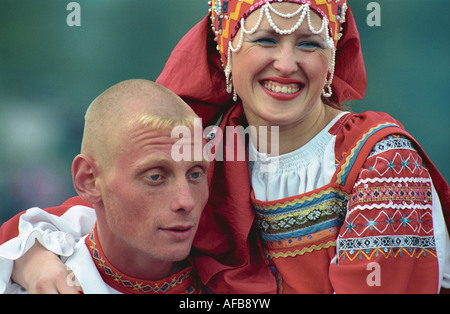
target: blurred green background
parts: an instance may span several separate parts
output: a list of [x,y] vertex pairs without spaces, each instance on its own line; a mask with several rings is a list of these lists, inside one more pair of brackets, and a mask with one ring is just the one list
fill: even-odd
[[[68,0],[1,0],[0,5],[0,224],[18,212],[33,206],[46,207],[56,205],[75,194],[71,181],[70,167],[72,159],[79,151],[82,133],[84,112],[91,101],[108,87],[122,80],[133,78],[146,78],[154,81],[162,69],[171,51],[181,37],[208,12],[207,0],[107,0],[80,0],[81,12],[81,27],[70,27],[66,24]],[[446,179],[450,179],[449,108],[450,56],[450,20],[441,14],[449,12],[450,0],[381,0],[381,27],[369,27],[366,21],[368,0],[349,0],[359,28],[368,75],[368,90],[364,100],[350,103],[352,110],[358,112],[371,110],[387,112],[402,122],[414,137],[420,142]]]

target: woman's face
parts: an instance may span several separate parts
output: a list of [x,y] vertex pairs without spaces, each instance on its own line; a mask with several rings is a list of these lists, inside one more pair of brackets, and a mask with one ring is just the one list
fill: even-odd
[[[300,28],[293,33],[288,35],[277,34],[270,25],[265,15],[260,26],[254,34],[245,34],[242,47],[239,51],[231,55],[231,68],[234,86],[242,101],[249,124],[289,126],[314,116],[314,112],[320,111],[324,105],[321,98],[328,72],[332,49],[327,46],[325,29],[323,33],[316,35],[311,32],[306,17]],[[271,13],[273,21],[280,29],[291,29],[298,21],[299,15],[287,20]],[[291,13],[300,8],[298,4],[285,2],[271,4],[280,13]],[[257,23],[260,13],[260,9],[251,14],[245,21],[245,28],[250,31]],[[311,25],[318,31],[322,25],[322,19],[311,10]],[[233,41],[233,47],[237,47],[240,36],[239,32]]]

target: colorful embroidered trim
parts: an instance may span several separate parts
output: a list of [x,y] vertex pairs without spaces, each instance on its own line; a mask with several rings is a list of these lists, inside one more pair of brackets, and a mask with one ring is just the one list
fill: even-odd
[[352,150],[350,154],[346,157],[345,162],[342,166],[340,171],[337,175],[336,183],[345,186],[346,181],[352,167],[351,167],[358,156],[362,148],[371,135],[385,128],[390,127],[396,127],[401,128],[397,125],[389,123],[385,123],[372,128],[365,134],[363,135]]
[[355,205],[359,203],[374,202],[381,202],[385,201],[389,202],[402,201],[411,203],[412,202],[423,202],[428,203],[431,207],[432,192],[430,187],[422,186],[403,186],[399,184],[399,186],[370,186],[362,188],[357,189],[353,195],[351,199],[351,204]]
[[106,283],[115,289],[123,293],[130,294],[195,294],[200,292],[196,285],[192,267],[189,267],[168,278],[158,281],[150,281],[137,279],[121,273],[108,262],[98,242],[96,232],[96,225],[93,231],[87,236],[85,241],[99,272]]
[[405,138],[403,135],[391,135],[376,144],[372,150],[368,157],[393,149],[407,149],[412,151],[416,151],[413,144],[410,140]]
[[313,245],[309,247],[305,247],[301,249],[293,251],[276,252],[270,251],[266,251],[266,258],[271,259],[278,258],[282,258],[299,256],[303,255],[306,253],[311,253],[311,252],[336,246],[336,241],[329,241],[329,242],[316,245]]
[[279,213],[284,211],[288,212],[292,210],[292,208],[301,206],[305,203],[312,203],[315,201],[332,197],[339,194],[340,198],[344,198],[348,195],[339,189],[331,187],[316,193],[310,195],[299,197],[295,197],[287,198],[283,200],[272,201],[266,202],[256,200],[252,198],[253,206],[254,204],[255,209],[263,213],[265,212],[270,213]]
[[351,262],[357,258],[361,260],[364,256],[367,260],[371,260],[374,257],[384,256],[386,259],[392,257],[394,258],[406,256],[413,258],[425,257],[429,254],[434,257],[437,257],[436,253],[435,240],[433,236],[420,237],[420,236],[403,235],[395,236],[389,235],[391,236],[382,236],[361,238],[345,239],[339,239],[337,243],[339,254],[339,258],[344,260],[348,258]]
[[312,234],[308,234],[304,236],[300,236],[295,238],[284,239],[275,241],[264,241],[263,243],[265,248],[269,250],[285,249],[289,249],[301,246],[307,246],[312,244],[316,244],[322,240],[332,237],[336,239],[339,232],[339,227],[331,227],[331,228],[316,232]]
[[286,202],[282,204],[275,202],[260,202],[253,200],[254,207],[256,212],[256,225],[263,240],[269,242],[275,242],[279,245],[283,244],[289,247],[304,237],[309,237],[318,232],[340,226],[344,220],[348,199],[348,195],[339,190],[330,187],[328,190],[322,191],[320,193]]

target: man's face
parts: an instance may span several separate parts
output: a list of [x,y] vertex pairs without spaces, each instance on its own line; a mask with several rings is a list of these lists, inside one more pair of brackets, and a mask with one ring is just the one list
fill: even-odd
[[[202,211],[208,199],[207,170],[209,163],[205,161],[186,161],[174,162],[171,156],[172,145],[179,139],[172,139],[170,130],[155,130],[150,127],[134,127],[123,139],[120,145],[119,152],[112,165],[99,178],[107,223],[115,239],[115,245],[128,252],[159,261],[179,261],[185,259],[189,253]],[[194,151],[194,141],[190,141],[190,146]]]

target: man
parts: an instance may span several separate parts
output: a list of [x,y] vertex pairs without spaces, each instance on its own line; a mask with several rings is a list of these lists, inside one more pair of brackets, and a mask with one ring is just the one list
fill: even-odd
[[[88,204],[93,204],[97,221],[88,236],[81,238],[75,247],[75,251],[65,262],[73,271],[84,293],[199,293],[202,288],[194,270],[187,260],[202,211],[208,199],[207,171],[209,164],[207,160],[175,162],[171,157],[172,147],[179,140],[171,137],[173,127],[182,126],[194,127],[195,113],[177,95],[154,83],[143,80],[128,80],[120,83],[110,88],[93,101],[86,113],[81,153],[74,158],[72,168],[73,184],[80,197]],[[23,241],[23,237],[28,237],[26,246],[31,246],[35,238],[48,249],[61,255],[54,240],[41,235],[32,235],[33,229],[29,233],[5,243],[0,250],[0,279],[8,280],[8,284],[3,283],[7,293],[24,292],[20,286],[9,281],[15,252],[7,251],[18,243],[10,241]],[[78,205],[68,209],[55,223],[51,216],[38,209],[31,209],[20,223],[27,225],[27,219],[39,218],[42,224],[49,220],[61,229],[61,224],[71,224],[70,214],[75,210],[79,216],[84,210],[88,226],[92,220],[90,208]],[[17,269],[15,282],[30,282],[22,279],[28,274]],[[182,147],[190,147],[194,152],[196,141],[190,141]],[[42,250],[40,244],[36,244],[31,251]],[[58,287],[54,287],[54,292],[61,292]]]

